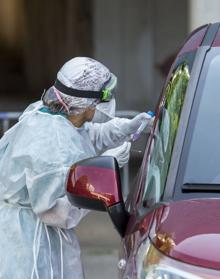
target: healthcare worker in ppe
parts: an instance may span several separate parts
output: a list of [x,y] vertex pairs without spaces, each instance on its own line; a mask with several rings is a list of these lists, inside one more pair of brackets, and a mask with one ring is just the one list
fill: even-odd
[[130,146],[124,141],[129,141],[131,136],[143,122],[150,125],[145,113],[141,113],[131,120],[119,118],[112,118],[111,113],[114,109],[115,103],[113,90],[117,81],[115,76],[102,64],[90,58],[78,57],[67,62],[58,73],[56,83],[44,93],[42,100],[31,105],[25,110],[18,123],[5,133],[0,142],[0,272],[0,278],[7,279],[71,279],[83,278],[83,272],[81,264],[79,243],[74,233],[74,229],[82,218],[87,214],[87,210],[77,208],[69,202],[65,194],[66,182],[71,165],[80,160],[107,152],[115,156],[121,166],[127,162]]

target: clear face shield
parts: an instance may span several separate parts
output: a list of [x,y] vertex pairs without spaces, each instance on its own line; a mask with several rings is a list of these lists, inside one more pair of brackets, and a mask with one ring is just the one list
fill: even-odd
[[116,105],[115,97],[108,102],[104,102],[97,105],[96,108],[94,116],[92,120],[92,122],[97,123],[104,123],[114,118],[115,117]]
[[104,97],[103,101],[96,106],[96,109],[92,122],[97,123],[104,123],[114,118],[115,117],[116,107],[116,102],[114,97],[115,95],[116,86],[117,82],[117,78],[112,74],[112,77],[109,83],[105,86],[103,91],[104,93]]

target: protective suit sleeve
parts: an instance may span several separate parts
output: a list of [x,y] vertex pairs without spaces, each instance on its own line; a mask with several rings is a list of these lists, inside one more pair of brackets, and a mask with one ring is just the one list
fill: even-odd
[[40,220],[48,225],[62,228],[69,229],[75,227],[85,215],[89,212],[88,210],[80,209],[71,205],[67,198],[65,194],[65,185],[68,174],[69,168],[63,167],[64,168],[57,169],[50,171],[45,172],[41,174],[35,174],[31,171],[26,171],[27,186],[32,207],[34,212],[40,219]]
[[122,144],[126,141],[131,141],[131,135],[136,132],[142,123],[142,122],[146,122],[146,125],[150,124],[149,116],[145,113],[141,113],[132,119],[119,118],[115,117],[115,118],[105,123],[87,123],[87,130],[90,138],[95,147],[98,155],[100,154],[107,150],[107,149],[116,147]]

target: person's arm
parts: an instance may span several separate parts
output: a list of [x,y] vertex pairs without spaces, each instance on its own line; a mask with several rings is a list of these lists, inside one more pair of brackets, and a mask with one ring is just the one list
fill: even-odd
[[26,183],[27,188],[31,205],[34,212],[40,219],[43,222],[49,225],[68,229],[76,226],[82,218],[88,211],[83,209],[79,209],[71,204],[67,198],[66,193],[66,183],[70,167],[76,162],[88,158],[90,154],[86,154],[82,145],[79,135],[72,127],[69,123],[58,117],[50,117],[46,123],[40,122],[37,135],[34,135],[33,131],[31,130],[28,136],[29,130],[24,134],[30,139],[28,140],[29,144],[25,150],[18,159],[24,164]]
[[87,130],[90,138],[95,147],[98,155],[100,154],[108,149],[116,147],[122,144],[126,141],[131,141],[131,135],[137,131],[137,130],[143,122],[146,122],[146,126],[150,124],[149,116],[145,113],[141,113],[132,119],[118,118],[117,117],[105,123],[87,123]]
[[69,229],[75,227],[80,221],[88,212],[88,210],[80,209],[71,205],[67,198],[65,194],[65,185],[69,170],[69,167],[62,167],[62,168],[44,172],[39,174],[32,172],[34,171],[28,170],[26,172],[27,182],[27,186],[30,200],[32,208],[34,212],[40,219],[40,220],[48,225],[63,228]]

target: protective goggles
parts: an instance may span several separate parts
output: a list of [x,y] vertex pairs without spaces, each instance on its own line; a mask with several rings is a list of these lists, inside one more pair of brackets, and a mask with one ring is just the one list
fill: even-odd
[[102,102],[107,102],[111,100],[114,97],[115,93],[115,89],[117,82],[117,78],[112,76],[111,76],[109,80],[103,85],[103,89],[102,89],[99,91],[93,91],[81,90],[75,89],[68,87],[62,83],[57,79],[55,82],[54,87],[61,92],[70,96],[75,97],[84,98],[88,98],[99,99],[101,103]]

